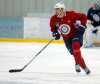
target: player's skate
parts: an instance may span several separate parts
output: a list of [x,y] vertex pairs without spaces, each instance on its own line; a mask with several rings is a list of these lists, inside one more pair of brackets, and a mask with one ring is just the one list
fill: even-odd
[[81,72],[80,65],[78,64],[76,64],[75,67],[76,72]]
[[89,75],[91,71],[86,67],[84,70],[87,75]]

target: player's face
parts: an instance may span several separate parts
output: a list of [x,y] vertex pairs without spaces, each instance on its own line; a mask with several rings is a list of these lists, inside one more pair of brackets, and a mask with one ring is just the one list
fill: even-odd
[[56,13],[57,17],[62,18],[64,17],[64,9],[62,8],[56,8],[55,11],[55,15]]
[[100,10],[100,5],[99,4],[95,4],[95,8],[96,10]]
[[97,4],[93,4],[93,8],[96,10],[99,10],[100,8],[100,6]]
[[93,9],[96,9],[96,4],[93,4]]

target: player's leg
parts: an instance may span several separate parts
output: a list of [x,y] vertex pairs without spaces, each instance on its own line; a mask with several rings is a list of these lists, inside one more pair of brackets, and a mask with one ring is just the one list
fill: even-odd
[[66,47],[71,55],[73,55],[72,46],[71,47],[72,39],[72,38],[68,39],[64,39],[64,42]]
[[77,62],[80,66],[81,68],[85,70],[86,74],[89,74],[90,72],[90,71],[87,67],[83,58],[81,54],[81,50],[80,49],[83,43],[83,37],[81,36],[79,37],[77,37],[73,38],[72,43],[73,54],[74,56],[75,61],[77,61]]
[[92,47],[94,42],[94,36],[95,36],[92,32],[92,31],[94,28],[91,24],[87,24],[87,28],[84,34],[84,45],[83,45],[85,48]]
[[[68,38],[70,39],[64,39],[64,42],[66,47],[70,53],[72,55],[73,55],[72,42],[72,38]],[[78,62],[75,58],[75,68],[76,72],[80,72],[81,71],[80,66],[78,63]]]
[[74,57],[77,62],[81,67],[82,68],[84,69],[86,66],[86,65],[81,55],[80,46],[81,48],[80,43],[79,41],[73,41],[72,43],[73,53]]
[[97,40],[100,40],[100,26],[96,27],[97,30],[98,28],[97,35]]

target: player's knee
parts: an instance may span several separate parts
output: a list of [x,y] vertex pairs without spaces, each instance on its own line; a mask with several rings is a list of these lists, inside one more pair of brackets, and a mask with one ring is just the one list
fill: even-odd
[[80,42],[79,41],[75,41],[72,43],[72,47],[74,54],[76,52],[80,52]]

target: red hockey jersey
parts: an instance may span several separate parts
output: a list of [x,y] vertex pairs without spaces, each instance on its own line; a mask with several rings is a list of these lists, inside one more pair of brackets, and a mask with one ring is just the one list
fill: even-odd
[[[55,15],[54,15],[50,18],[50,22],[51,32],[57,31],[57,30],[61,33],[62,37],[68,39],[66,38],[70,38],[73,37],[77,29],[75,25],[76,21],[80,21],[81,23],[81,25],[86,25],[87,19],[86,15],[82,13],[77,13],[73,11],[68,11],[64,14],[66,15],[62,18],[59,18]],[[58,30],[57,28],[58,26]]]

